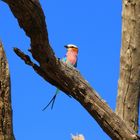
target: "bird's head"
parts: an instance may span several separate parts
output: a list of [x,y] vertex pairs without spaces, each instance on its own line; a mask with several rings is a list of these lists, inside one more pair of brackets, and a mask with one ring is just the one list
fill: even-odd
[[78,53],[78,47],[76,45],[72,44],[69,44],[64,46],[66,49],[67,47],[68,52],[70,50],[71,52],[71,50]]

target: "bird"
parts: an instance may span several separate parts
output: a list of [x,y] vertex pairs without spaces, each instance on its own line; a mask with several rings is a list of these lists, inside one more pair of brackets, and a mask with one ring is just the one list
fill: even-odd
[[[61,59],[61,61],[70,66],[72,66],[76,68],[77,67],[78,55],[78,51],[79,51],[77,46],[73,44],[69,44],[64,46],[67,50],[65,57]],[[53,109],[53,108],[56,97],[58,94],[60,90],[57,88],[54,95],[47,105],[43,108],[43,111],[46,110],[46,109],[52,102],[51,109]],[[70,96],[69,94],[68,96]]]

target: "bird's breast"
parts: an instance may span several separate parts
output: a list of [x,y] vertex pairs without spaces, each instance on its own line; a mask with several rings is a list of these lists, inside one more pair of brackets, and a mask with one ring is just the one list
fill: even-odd
[[67,61],[73,65],[75,65],[77,58],[76,56],[68,55],[67,57]]

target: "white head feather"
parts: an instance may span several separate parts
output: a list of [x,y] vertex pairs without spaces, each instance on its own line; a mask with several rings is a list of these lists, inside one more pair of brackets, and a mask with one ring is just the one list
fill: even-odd
[[78,49],[79,48],[75,45],[73,44],[69,44],[64,47],[68,48],[73,47]]

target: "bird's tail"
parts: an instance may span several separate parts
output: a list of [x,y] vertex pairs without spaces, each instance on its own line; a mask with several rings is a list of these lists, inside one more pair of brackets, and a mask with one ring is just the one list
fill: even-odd
[[51,100],[49,102],[43,109],[42,111],[44,111],[52,102],[51,109],[53,109],[53,108],[56,97],[59,92],[59,89],[57,87],[55,94]]

